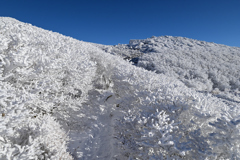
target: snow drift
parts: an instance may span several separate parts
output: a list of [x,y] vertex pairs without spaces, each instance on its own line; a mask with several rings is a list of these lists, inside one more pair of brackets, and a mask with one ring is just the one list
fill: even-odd
[[[216,61],[212,62],[214,54],[205,48],[209,43],[192,40],[190,45],[196,48],[190,53],[189,48],[185,46],[185,42],[190,40],[170,37],[170,41],[158,42],[164,37],[154,37],[150,39],[131,41],[129,45],[107,46],[83,42],[52,32],[48,31],[23,23],[11,18],[0,18],[0,113],[0,159],[7,159],[240,159],[240,138],[239,73],[239,60],[240,55],[239,48],[230,47],[213,44],[215,50],[224,50],[224,54],[215,54],[221,60],[221,67]],[[136,66],[117,55],[139,58]],[[195,54],[201,57],[203,52],[206,60],[195,58]],[[172,49],[163,53],[165,45]],[[191,59],[192,66],[185,62],[187,58]],[[211,93],[219,91],[219,97]],[[156,50],[147,50],[155,46]],[[177,48],[182,47],[181,53]],[[199,70],[199,63],[203,66]],[[197,44],[203,44],[203,48]],[[184,42],[181,47],[180,41]],[[156,71],[151,72],[145,69]],[[218,69],[214,73],[214,68]],[[178,59],[179,63],[175,63]]]

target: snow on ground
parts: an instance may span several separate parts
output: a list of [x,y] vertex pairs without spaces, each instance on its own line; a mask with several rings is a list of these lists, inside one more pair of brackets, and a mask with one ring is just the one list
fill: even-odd
[[[129,45],[107,46],[84,42],[23,23],[11,18],[0,18],[0,103],[0,159],[142,159],[240,159],[240,141],[239,70],[239,61],[240,49],[211,43],[197,41],[179,37],[155,37],[145,40],[132,40]],[[135,58],[134,62],[137,67],[125,60]]]

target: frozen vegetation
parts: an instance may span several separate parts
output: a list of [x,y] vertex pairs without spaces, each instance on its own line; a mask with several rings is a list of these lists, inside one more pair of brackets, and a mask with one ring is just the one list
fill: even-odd
[[104,159],[132,160],[161,159],[204,159],[208,160],[229,159],[240,159],[240,48],[221,45],[179,37],[154,37],[144,40],[133,40],[127,45],[108,46],[84,42],[52,32],[44,30],[11,18],[0,18],[0,159],[18,160],[23,159],[51,159],[55,160],[66,159]]

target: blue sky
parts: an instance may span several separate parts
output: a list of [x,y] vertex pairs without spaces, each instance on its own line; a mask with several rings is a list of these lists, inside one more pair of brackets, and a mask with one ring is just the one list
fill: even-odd
[[103,44],[114,45],[119,43],[127,45],[130,39],[144,39],[153,36],[161,36],[165,35],[186,37],[206,41],[240,47],[240,0],[153,0],[2,0],[0,4],[0,16],[5,16],[12,17],[24,22],[30,23],[36,26],[72,37],[80,40]]

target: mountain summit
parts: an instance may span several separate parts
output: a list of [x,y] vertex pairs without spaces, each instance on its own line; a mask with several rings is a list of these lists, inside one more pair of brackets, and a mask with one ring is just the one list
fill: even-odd
[[0,24],[0,124],[0,159],[122,159],[240,159],[240,128],[239,73],[240,49],[236,48],[179,37],[164,36],[160,37],[154,37],[144,40],[131,40],[129,44],[124,45],[108,46],[84,42],[49,31],[10,18],[0,17]]

